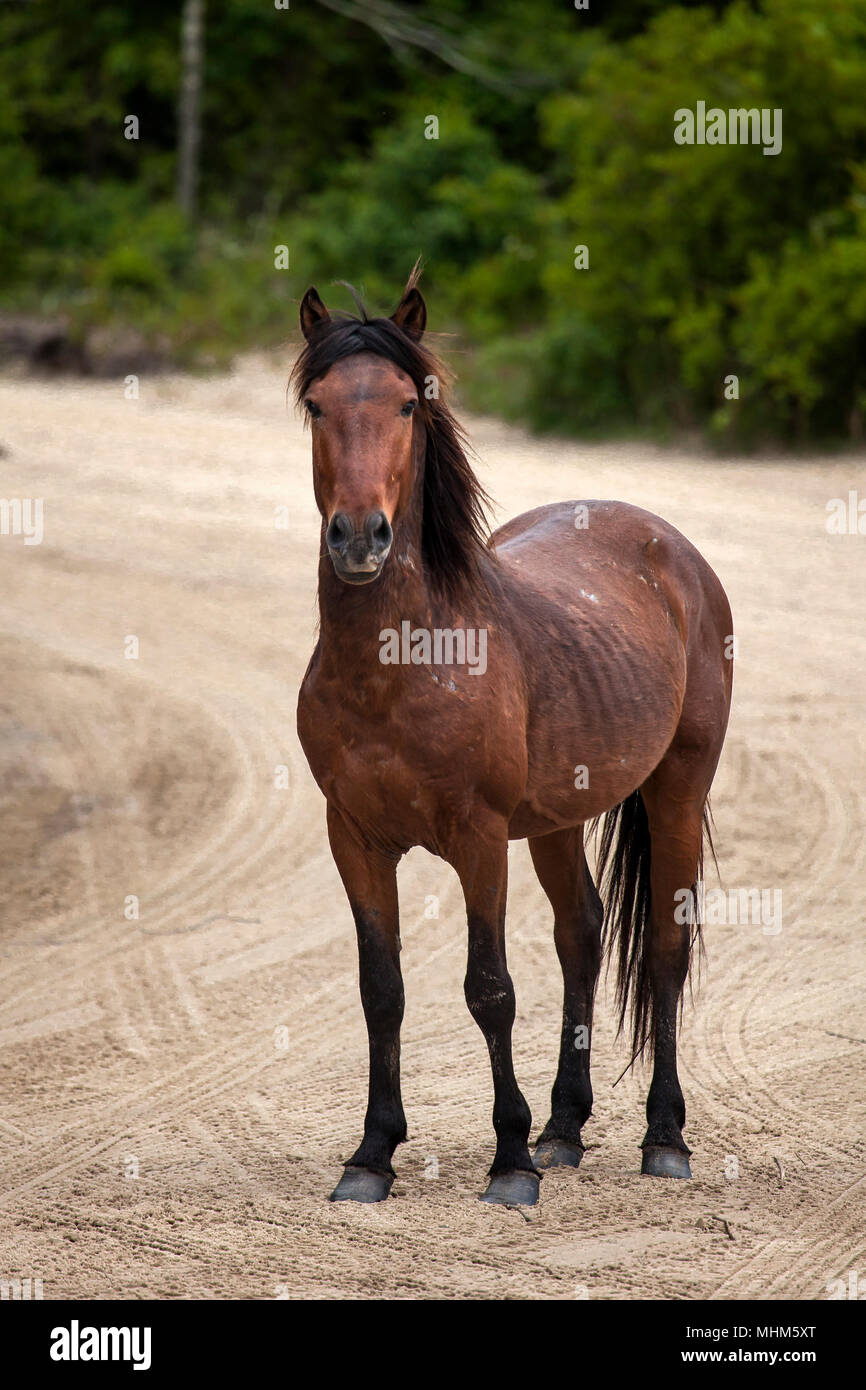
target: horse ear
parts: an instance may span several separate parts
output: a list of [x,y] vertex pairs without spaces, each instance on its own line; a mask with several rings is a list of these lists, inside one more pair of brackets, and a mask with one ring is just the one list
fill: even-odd
[[305,338],[309,341],[312,333],[319,325],[331,321],[329,313],[316,288],[311,286],[304,295],[300,308],[300,326]]
[[427,319],[427,313],[425,301],[419,290],[412,285],[405,292],[397,309],[391,317],[392,321],[399,327],[414,341],[420,341],[425,331]]

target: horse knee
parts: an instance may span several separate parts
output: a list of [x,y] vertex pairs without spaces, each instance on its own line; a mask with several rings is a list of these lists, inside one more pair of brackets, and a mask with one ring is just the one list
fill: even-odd
[[498,970],[469,968],[464,981],[464,994],[471,1016],[486,1035],[512,1027],[515,1015],[515,994],[511,979],[504,967]]

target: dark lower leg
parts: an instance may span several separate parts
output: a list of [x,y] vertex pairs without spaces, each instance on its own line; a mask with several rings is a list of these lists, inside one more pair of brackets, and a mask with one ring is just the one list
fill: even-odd
[[648,1128],[641,1147],[645,1150],[650,1147],[673,1147],[689,1155],[682,1133],[685,1123],[685,1105],[677,1071],[677,1029],[679,1001],[684,975],[682,963],[653,971],[653,1012],[654,1068],[646,1106]]
[[559,1139],[582,1150],[581,1130],[592,1111],[593,1096],[590,1077],[590,1046],[592,1019],[593,990],[584,978],[571,987],[566,983],[559,1062],[551,1096],[551,1115],[538,1140],[539,1144]]
[[469,957],[465,982],[465,996],[470,1012],[483,1033],[489,1051],[494,1087],[493,1123],[496,1136],[496,1151],[490,1171],[491,1176],[518,1170],[535,1172],[527,1145],[532,1115],[514,1076],[511,1035],[515,1014],[515,999],[512,981],[507,971],[504,950],[495,933],[484,924],[470,921]]
[[406,1138],[406,1124],[400,1089],[400,1034],[404,1005],[404,997],[397,942],[375,924],[359,916],[356,921],[358,939],[361,995],[368,1030],[369,1058],[368,1101],[362,1142],[348,1163],[392,1175],[391,1159],[396,1146]]
[[337,812],[329,806],[328,827],[333,855],[348,895],[356,925],[359,960],[359,985],[368,1034],[369,1056],[368,1100],[362,1142],[348,1163],[331,1200],[380,1201],[387,1198],[394,1175],[391,1160],[395,1148],[407,1135],[400,1090],[400,1030],[405,1002],[399,961],[400,943],[395,861],[361,846]]
[[[704,807],[720,750],[726,716],[722,719],[717,739],[708,735],[707,712],[711,703],[697,695],[684,711],[675,739],[661,763],[641,789],[650,835],[651,914],[644,954],[650,989],[653,1074],[646,1105],[648,1127],[642,1145],[643,1153],[642,1172],[660,1176],[689,1177],[688,1148],[683,1137],[685,1104],[677,1072],[677,1033],[682,992],[687,977],[694,933],[699,917],[699,904],[693,896],[702,861]],[[684,892],[693,910],[682,914]]]
[[594,998],[601,958],[602,904],[585,861],[581,828],[529,841],[535,869],[555,912],[554,937],[564,981],[562,1027],[558,1068],[551,1095],[551,1115],[537,1142],[536,1160],[544,1167],[566,1162],[575,1167],[583,1151],[581,1129],[591,1113],[593,1097],[590,1076],[590,1053]]
[[653,1072],[646,1108],[648,1126],[642,1145],[644,1174],[689,1177],[688,1156],[690,1152],[684,1140],[685,1105],[677,1071],[677,1035],[682,993],[688,972],[695,913],[688,913],[685,922],[680,917],[683,890],[693,889],[701,853],[703,802],[684,803],[682,795],[672,796],[672,775],[670,768],[645,798],[651,835],[651,913],[646,951],[646,966],[650,989],[650,1011]]

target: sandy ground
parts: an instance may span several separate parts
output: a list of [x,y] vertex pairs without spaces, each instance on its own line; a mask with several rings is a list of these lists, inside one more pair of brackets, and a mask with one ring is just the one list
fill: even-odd
[[[681,1065],[695,1178],[690,1184],[638,1176],[647,1074],[636,1070],[612,1088],[629,1055],[614,1036],[610,990],[601,990],[594,1041],[595,1114],[584,1133],[590,1147],[580,1171],[546,1175],[540,1205],[529,1213],[477,1203],[492,1152],[491,1087],[485,1048],[462,1000],[466,934],[456,877],[419,849],[400,866],[406,992],[404,1090],[411,1140],[398,1151],[393,1198],[376,1208],[329,1204],[325,1198],[359,1137],[366,1092],[366,1049],[351,920],[326,842],[323,802],[308,772],[293,728],[297,689],[314,642],[317,521],[310,485],[309,442],[284,403],[285,376],[271,361],[247,359],[230,378],[144,381],[137,403],[113,383],[0,381],[2,496],[44,498],[44,543],[0,535],[0,1048],[0,1277],[42,1278],[45,1298],[822,1298],[831,1279],[866,1270],[863,975],[866,763],[863,728],[866,537],[827,535],[825,503],[866,484],[865,458],[721,461],[641,447],[539,442],[490,420],[467,421],[501,518],[561,497],[621,497],[661,513],[688,534],[718,571],[732,599],[740,643],[733,716],[714,797],[725,886],[783,891],[783,930],[769,935],[759,923],[708,929],[709,967],[685,1020]],[[523,843],[512,847],[508,958],[517,989],[516,1065],[537,1126],[545,1122],[558,1042],[561,988],[548,908]],[[140,901],[139,920],[123,915],[130,894]],[[440,899],[439,918],[424,917],[430,894]],[[128,636],[139,638],[139,659],[124,656]]]

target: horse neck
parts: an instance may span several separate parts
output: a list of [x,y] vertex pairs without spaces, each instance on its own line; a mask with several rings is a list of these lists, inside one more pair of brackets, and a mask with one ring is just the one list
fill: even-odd
[[382,627],[399,626],[403,618],[422,624],[430,618],[431,598],[422,570],[420,545],[400,544],[401,537],[395,533],[394,544],[381,575],[369,584],[354,587],[338,578],[328,555],[323,525],[322,530],[318,593],[321,635],[324,643],[336,642],[344,659],[347,640],[354,648],[366,638],[377,641]]

